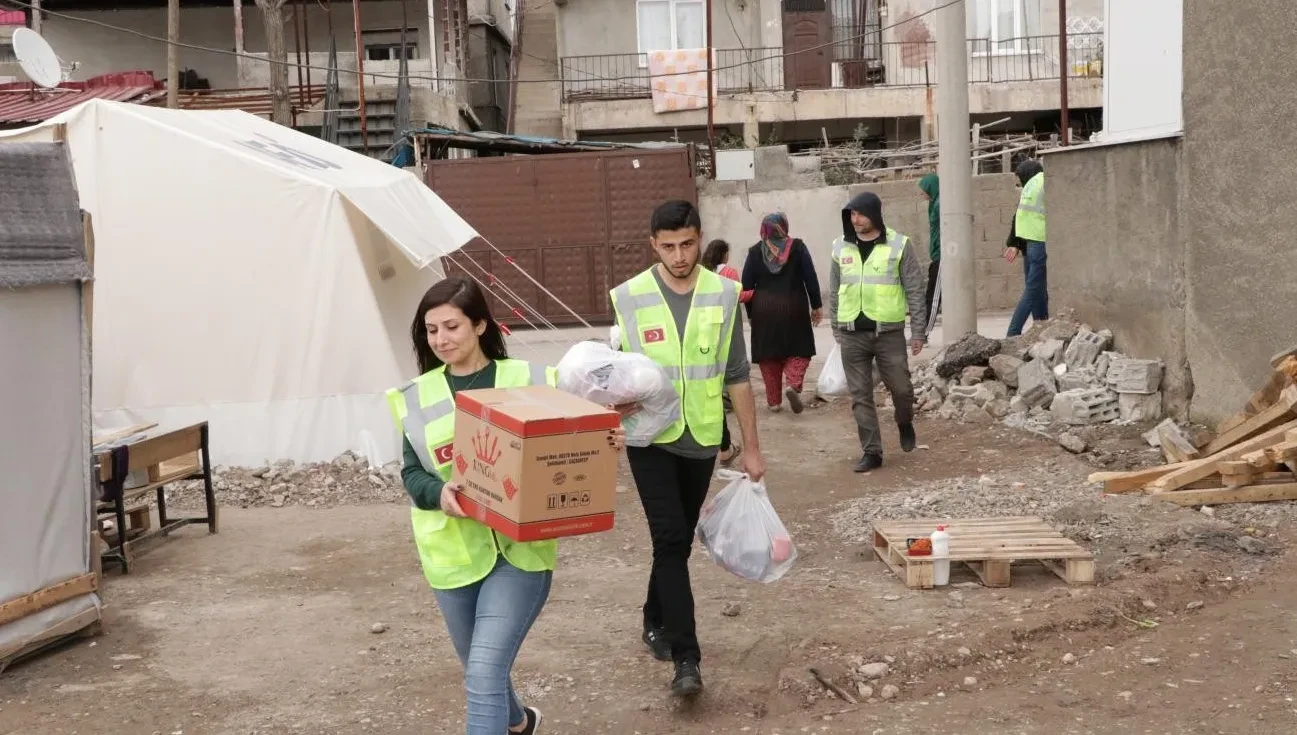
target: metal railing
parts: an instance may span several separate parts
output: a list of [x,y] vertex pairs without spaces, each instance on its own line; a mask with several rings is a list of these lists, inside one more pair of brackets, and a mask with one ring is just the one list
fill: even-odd
[[[788,54],[780,47],[715,50],[717,92],[721,95],[799,89],[883,87],[912,87],[938,83],[935,41],[870,43],[847,40],[816,51]],[[969,83],[1007,83],[1059,79],[1059,39],[1057,35],[1024,37],[1000,41],[968,39]],[[631,99],[652,96],[646,54],[634,53],[563,57],[561,61],[564,100]],[[1102,76],[1102,33],[1068,35],[1068,77]]]

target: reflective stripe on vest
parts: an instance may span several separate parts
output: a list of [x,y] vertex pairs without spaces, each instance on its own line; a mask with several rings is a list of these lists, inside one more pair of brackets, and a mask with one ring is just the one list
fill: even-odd
[[687,427],[695,440],[703,446],[719,446],[722,434],[723,410],[721,396],[739,301],[740,284],[700,267],[683,336],[678,334],[675,320],[651,268],[615,288],[611,293],[616,318],[620,329],[622,350],[646,355],[663,367],[682,400],[682,417],[653,439],[655,444],[669,443],[679,438]]
[[874,246],[867,259],[862,259],[859,246],[842,238],[835,239],[832,246],[832,258],[839,267],[839,278],[837,314],[832,318],[840,328],[849,328],[861,314],[878,323],[904,322],[907,307],[904,290],[900,275],[900,262],[909,239],[888,227],[885,241]]
[[1046,227],[1045,176],[1043,172],[1030,179],[1023,187],[1015,217],[1014,234],[1021,239],[1039,242],[1046,242]]
[[[435,589],[452,589],[469,585],[487,576],[495,566],[498,555],[502,554],[510,564],[525,571],[539,572],[554,569],[556,556],[556,542],[552,540],[518,543],[471,519],[452,518],[440,511],[425,511],[412,506],[411,515],[414,536],[425,578]],[[400,388],[387,391],[387,399],[398,427],[409,440],[425,470],[448,482],[451,477],[452,446],[454,431],[454,401],[442,367],[423,375]],[[495,388],[518,387],[534,384],[556,384],[557,374],[554,369],[520,360],[497,360]]]

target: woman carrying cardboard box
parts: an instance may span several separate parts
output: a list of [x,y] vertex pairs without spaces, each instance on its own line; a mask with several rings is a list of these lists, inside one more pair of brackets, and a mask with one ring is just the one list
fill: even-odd
[[[557,382],[554,369],[507,357],[502,331],[490,313],[485,296],[475,282],[462,277],[450,277],[435,284],[421,299],[410,331],[421,375],[406,385],[386,392],[390,407],[404,437],[403,481],[413,504],[411,521],[424,575],[432,587],[463,669],[467,699],[466,735],[501,735],[506,732],[534,735],[542,719],[539,710],[521,705],[509,675],[521,644],[548,598],[556,556],[556,541],[516,542],[465,515],[456,499],[457,484],[450,482],[454,425],[454,395],[457,391],[492,387],[505,388]],[[609,431],[608,444],[619,451],[625,442],[623,429]]]

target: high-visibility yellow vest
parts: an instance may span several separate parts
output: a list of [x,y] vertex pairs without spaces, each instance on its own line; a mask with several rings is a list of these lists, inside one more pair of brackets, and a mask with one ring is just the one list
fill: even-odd
[[1021,239],[1040,242],[1046,242],[1045,174],[1042,172],[1033,177],[1023,186],[1018,207],[1015,216],[1015,235]]
[[[515,568],[530,572],[553,571],[556,561],[556,541],[517,542],[472,519],[451,517],[440,511],[426,511],[412,506],[411,513],[414,538],[424,574],[430,586],[436,589],[454,589],[472,584],[486,577],[496,565],[499,553]],[[442,366],[419,377],[399,388],[388,389],[386,396],[399,430],[409,439],[424,469],[448,482],[451,478],[454,430],[454,400]],[[503,388],[542,384],[556,385],[557,370],[514,359],[496,360],[495,388]]]
[[896,323],[905,321],[907,310],[906,298],[900,275],[900,262],[909,238],[888,227],[885,241],[875,245],[867,259],[863,259],[858,245],[843,238],[836,238],[832,245],[832,258],[839,268],[840,276],[837,297],[837,314],[833,317],[837,326],[847,329],[862,314],[877,323]]
[[664,368],[681,398],[683,416],[653,439],[656,444],[668,443],[680,438],[687,426],[694,439],[702,446],[718,446],[721,441],[724,413],[722,393],[739,301],[740,284],[699,267],[683,339],[677,334],[676,323],[651,267],[611,291],[611,298],[621,337],[621,350],[645,354]]

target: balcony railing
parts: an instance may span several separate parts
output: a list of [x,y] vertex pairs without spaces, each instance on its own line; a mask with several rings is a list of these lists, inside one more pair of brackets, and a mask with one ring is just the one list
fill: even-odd
[[[719,95],[801,89],[884,87],[912,87],[938,83],[935,41],[863,44],[852,40],[823,49],[825,56],[815,52],[787,54],[779,47],[715,50],[716,86]],[[1059,79],[1058,36],[1031,36],[995,42],[990,39],[968,39],[968,77],[971,83],[1007,83]],[[563,92],[565,100],[632,99],[652,96],[646,54],[633,53],[562,57]],[[1068,35],[1068,77],[1089,77],[1102,75],[1102,33]],[[849,55],[863,53],[865,59]]]

